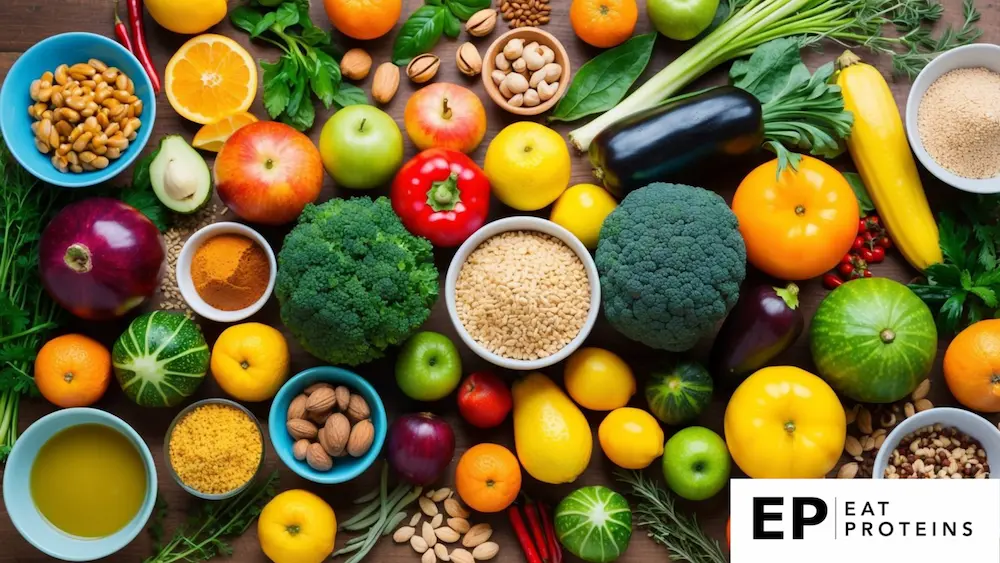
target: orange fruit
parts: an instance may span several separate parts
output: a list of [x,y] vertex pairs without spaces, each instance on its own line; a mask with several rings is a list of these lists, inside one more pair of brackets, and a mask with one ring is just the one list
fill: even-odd
[[570,10],[570,20],[575,33],[585,42],[598,48],[609,48],[619,45],[631,36],[635,28],[638,17],[638,8],[635,0],[573,0]]
[[204,34],[193,38],[180,47],[168,63],[164,73],[165,89],[168,100],[177,113],[189,120],[203,125],[212,123],[235,113],[247,111],[253,102],[257,91],[257,64],[246,50],[232,39],[217,34]]
[[1000,412],[1000,319],[991,319],[976,322],[958,334],[949,345],[944,357],[943,368],[945,379],[951,393],[963,406],[980,412],[993,413]]
[[195,148],[213,152],[219,152],[224,144],[234,132],[244,126],[259,121],[254,115],[248,112],[238,112],[201,127],[193,139],[192,144]]
[[370,40],[383,36],[393,28],[400,17],[402,10],[402,0],[324,0],[326,11],[331,22],[337,30],[349,37],[360,40]]
[[485,443],[476,445],[465,452],[458,462],[455,481],[458,494],[469,507],[478,512],[489,513],[503,511],[515,501],[521,487],[522,475],[518,460],[510,450],[500,445]]
[[95,340],[79,334],[68,334],[49,340],[40,350],[34,363],[34,377],[41,394],[50,402],[60,407],[79,407],[91,405],[98,401],[107,390],[112,374],[111,354],[107,348]]

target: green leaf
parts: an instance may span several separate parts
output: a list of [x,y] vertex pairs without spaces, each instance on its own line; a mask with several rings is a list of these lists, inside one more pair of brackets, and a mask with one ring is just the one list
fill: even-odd
[[121,201],[135,208],[151,220],[160,232],[166,232],[170,226],[170,217],[169,212],[152,191],[148,190],[141,190],[133,188],[126,188],[121,190],[119,197]]
[[969,262],[969,256],[967,248],[972,234],[969,227],[954,220],[949,214],[941,213],[938,223],[941,249],[945,259],[961,269],[967,269]]
[[368,105],[369,103],[365,90],[352,84],[343,83],[338,91],[334,96],[333,103],[338,109],[352,105]]
[[992,270],[993,271],[984,272],[974,277],[973,281],[976,286],[991,286],[1000,285],[1000,269]]
[[291,77],[285,67],[298,65],[295,60],[286,55],[276,63],[269,63],[264,61],[260,63],[263,70],[263,82],[264,86],[263,101],[265,108],[272,119],[276,119],[285,109],[289,103],[291,95],[289,84]]
[[146,156],[138,161],[133,169],[132,188],[141,191],[148,191],[152,189],[150,173],[150,167],[153,161],[159,153],[159,148],[157,147]]
[[312,127],[315,119],[315,110],[311,98],[306,96],[304,102],[299,105],[296,112],[287,112],[281,116],[280,120],[285,123],[300,131],[305,131]]
[[462,21],[466,21],[477,12],[491,6],[491,0],[445,0],[444,3],[452,13]]
[[252,33],[263,17],[261,13],[246,6],[239,6],[230,12],[230,20],[234,26],[248,33]]
[[406,65],[417,55],[431,51],[440,39],[444,29],[445,23],[450,14],[447,8],[440,6],[424,5],[412,13],[402,26],[397,35],[393,47],[393,62],[398,65]]
[[972,280],[970,272],[967,270],[962,270],[960,276],[960,288],[967,290],[971,290],[972,286]]
[[996,293],[991,289],[987,287],[975,286],[969,289],[970,292],[980,298],[986,306],[992,309],[997,307],[998,302]]
[[938,314],[938,324],[941,331],[945,334],[953,334],[957,332],[960,327],[964,306],[968,293],[965,291],[960,291],[951,296],[942,306]]
[[462,21],[450,11],[445,15],[443,30],[444,34],[451,38],[458,38],[462,31]]
[[738,60],[734,62],[730,71],[730,78],[734,86],[750,92],[763,104],[801,87],[811,81],[810,72],[803,62],[800,54],[801,44],[797,38],[781,38],[766,43],[756,48],[749,60]]
[[260,21],[257,22],[250,34],[252,38],[256,38],[269,29],[277,20],[277,16],[275,12],[269,12],[262,17]]
[[307,45],[315,47],[328,46],[332,44],[332,39],[329,33],[320,28],[312,26],[304,27],[302,34],[302,39]]
[[657,34],[651,33],[634,37],[614,48],[604,52],[584,64],[576,73],[566,93],[556,106],[549,118],[550,121],[574,121],[593,114],[609,110],[621,101],[649,63]]
[[314,70],[310,78],[310,86],[313,92],[320,100],[326,108],[329,108],[333,102],[336,91],[341,79],[341,74],[339,66],[335,60],[329,55],[321,51],[314,51],[311,55],[315,57],[314,64]]
[[843,174],[855,195],[859,204],[860,217],[865,217],[876,209],[868,194],[862,179],[859,173],[847,172]]
[[941,263],[937,263],[927,267],[924,273],[928,280],[933,285],[937,285],[952,288],[962,288],[961,280],[963,271],[953,264]]
[[281,5],[276,12],[275,21],[276,26],[282,30],[284,30],[299,23],[300,15],[298,7],[293,3],[286,2]]

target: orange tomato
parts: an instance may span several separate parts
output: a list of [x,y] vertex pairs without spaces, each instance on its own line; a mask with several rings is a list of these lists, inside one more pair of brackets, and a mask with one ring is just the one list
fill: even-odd
[[815,158],[803,156],[797,170],[787,169],[777,178],[777,159],[757,167],[740,184],[733,199],[732,208],[739,221],[739,227],[745,241],[749,261],[763,272],[783,280],[794,281],[817,277],[834,268],[847,253],[857,235],[859,208],[855,195],[843,175],[831,166]]
[[512,452],[501,445],[485,443],[470,448],[460,459],[456,468],[456,488],[459,495],[465,503],[475,511],[486,513],[499,512],[504,510],[512,504],[520,491],[522,478],[519,462]]
[[107,389],[112,375],[111,355],[108,349],[94,339],[78,334],[68,334],[51,339],[40,350],[34,363],[34,377],[40,392],[50,402],[60,407],[79,407],[92,405],[100,399]]
[[570,20],[575,33],[584,41],[591,45],[601,48],[608,48],[616,46],[630,38],[636,26],[638,15],[638,8],[635,0],[574,0],[570,8]]
[[1000,319],[991,319],[977,322],[965,329],[954,338],[948,347],[944,357],[943,368],[946,382],[951,393],[963,405],[978,412],[995,413],[1000,412]]
[[369,40],[378,38],[386,34],[394,27],[402,12],[402,0],[323,0],[329,18],[334,27],[342,33],[352,38],[360,40]]

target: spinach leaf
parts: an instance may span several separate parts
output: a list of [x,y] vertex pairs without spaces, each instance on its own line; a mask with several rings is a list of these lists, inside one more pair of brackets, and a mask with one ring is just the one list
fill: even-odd
[[453,14],[463,21],[468,20],[474,14],[479,11],[491,7],[491,0],[445,0],[445,4],[451,12]]
[[393,62],[398,65],[406,65],[417,55],[428,52],[434,47],[439,40],[444,30],[446,20],[450,14],[448,10],[442,6],[424,5],[411,14],[401,28],[396,37],[393,47]]
[[763,104],[771,101],[808,83],[811,79],[809,70],[802,61],[800,53],[801,45],[796,38],[783,38],[766,43],[757,48],[749,59],[734,61],[730,73],[730,77],[734,86],[750,92]]
[[333,104],[340,109],[352,105],[368,105],[369,103],[365,90],[352,84],[343,83],[333,98]]
[[650,59],[657,34],[652,33],[634,37],[622,44],[601,54],[584,64],[578,71],[565,95],[559,102],[549,118],[550,121],[574,121],[589,115],[609,110],[622,100],[632,85],[644,71]]

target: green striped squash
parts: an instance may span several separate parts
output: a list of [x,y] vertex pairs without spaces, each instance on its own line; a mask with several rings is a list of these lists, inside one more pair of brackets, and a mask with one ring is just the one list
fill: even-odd
[[182,314],[162,311],[143,314],[134,320],[113,346],[112,357],[115,375],[124,392],[137,404],[150,407],[170,407],[178,404],[196,391],[208,371],[210,355],[208,345],[197,324]]
[[554,526],[557,538],[564,548],[574,555],[589,563],[608,563],[616,560],[624,553],[629,544],[632,532],[632,514],[626,499],[620,494],[604,486],[588,486],[576,490],[561,501],[555,509]]
[[711,401],[713,390],[713,381],[707,370],[698,363],[690,361],[677,362],[670,370],[654,373],[646,385],[645,394],[651,412],[661,421],[670,425],[681,425],[691,422],[701,414]]
[[868,403],[892,403],[909,395],[930,372],[937,352],[937,331],[932,313],[922,300],[904,285],[886,278],[861,278],[844,284],[833,291],[821,302],[811,323],[810,334],[811,353],[819,374],[837,392],[856,401]]

